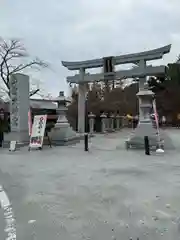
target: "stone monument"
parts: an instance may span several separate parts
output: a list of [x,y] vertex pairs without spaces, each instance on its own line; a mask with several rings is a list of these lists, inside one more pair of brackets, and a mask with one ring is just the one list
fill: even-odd
[[[144,87],[146,81],[146,77],[150,76],[163,75],[165,74],[166,67],[162,65],[158,66],[147,65],[147,62],[154,60],[161,59],[163,55],[169,53],[171,48],[171,44],[166,46],[148,51],[111,57],[107,57],[98,59],[94,59],[85,61],[71,62],[62,61],[62,65],[66,67],[70,70],[79,70],[79,74],[72,76],[67,77],[67,82],[79,84],[79,88],[78,115],[78,130],[84,132],[85,113],[85,91],[86,91],[84,87],[87,83],[97,81],[109,81],[117,79],[139,78],[139,91],[138,95],[139,101],[139,123],[137,129],[132,137],[128,138],[128,144],[138,148],[143,145],[144,136],[149,136],[151,140],[150,143],[152,145],[157,145],[158,138],[156,134],[154,136],[154,130],[149,116],[150,112],[150,104],[152,107],[152,100],[153,93]],[[115,66],[122,64],[127,64],[131,63],[136,65],[137,67],[131,69],[125,70],[115,71]],[[108,66],[106,70],[103,73],[91,74],[85,72],[86,69],[103,67]]]
[[4,135],[4,143],[5,147],[11,141],[17,141],[17,144],[28,144],[29,142],[28,120],[29,102],[29,76],[22,74],[19,73],[12,75],[10,79],[10,133]]
[[57,121],[55,125],[52,129],[50,133],[51,140],[53,145],[59,146],[68,144],[68,143],[77,141],[78,139],[79,141],[80,136],[74,131],[73,130],[68,121],[66,117],[66,113],[67,109],[66,104],[68,101],[65,97],[63,91],[61,91],[56,99],[52,100],[55,102],[57,102],[58,106],[57,111],[58,117]]

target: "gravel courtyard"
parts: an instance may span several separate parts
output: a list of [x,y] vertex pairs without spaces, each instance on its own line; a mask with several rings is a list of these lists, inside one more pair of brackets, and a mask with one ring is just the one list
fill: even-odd
[[66,240],[79,240],[83,239],[102,240],[119,239],[123,240],[130,239],[154,240],[163,239],[167,240],[180,239],[180,131],[176,130],[166,130],[171,137],[177,150],[171,151],[167,151],[162,155],[156,155],[155,153],[150,156],[145,156],[143,151],[126,151],[124,148],[124,140],[128,134],[125,130],[121,132],[110,134],[106,136],[101,135],[93,138],[90,147],[90,152],[84,152],[82,142],[74,146],[56,147],[50,149],[46,147],[41,151],[36,151],[28,152],[26,148],[10,154],[7,149],[0,151],[0,184],[3,185],[12,204],[16,219],[17,235],[17,240],[57,240],[61,239]]

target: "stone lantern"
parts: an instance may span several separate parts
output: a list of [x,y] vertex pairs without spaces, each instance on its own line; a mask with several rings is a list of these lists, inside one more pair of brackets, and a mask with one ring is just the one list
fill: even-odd
[[57,109],[56,111],[58,115],[58,118],[54,128],[53,127],[50,134],[51,136],[51,140],[53,145],[64,145],[68,142],[77,139],[78,137],[75,131],[74,132],[68,121],[66,117],[66,113],[67,109],[66,105],[69,101],[65,99],[64,93],[62,90],[60,93],[59,91],[59,96],[55,99],[52,101],[57,102]]
[[104,113],[102,113],[100,117],[101,117],[101,132],[104,133],[106,132],[106,127],[107,115]]
[[121,117],[118,113],[116,116],[116,130],[119,130],[120,128],[120,119]]
[[112,132],[116,131],[114,129],[114,118],[115,118],[114,114],[111,114],[110,117],[110,123],[109,130]]
[[128,142],[129,146],[132,146],[138,148],[143,148],[144,146],[144,136],[148,136],[149,138],[149,142],[150,146],[156,146],[158,145],[158,141],[157,130],[153,127],[152,122],[150,116],[151,111],[152,107],[152,102],[154,95],[154,94],[151,90],[145,89],[143,90],[139,89],[141,90],[137,93],[137,97],[139,98],[139,123],[134,133],[131,137]]
[[144,91],[142,90],[137,93],[137,97],[139,98],[139,108],[140,114],[139,112],[140,118],[141,119],[139,119],[141,123],[149,123],[152,127],[152,122],[150,116],[152,105],[152,100],[154,96],[154,94],[151,90],[147,90],[145,89]]
[[89,125],[90,135],[93,135],[94,131],[95,115],[91,112],[88,116],[89,120]]

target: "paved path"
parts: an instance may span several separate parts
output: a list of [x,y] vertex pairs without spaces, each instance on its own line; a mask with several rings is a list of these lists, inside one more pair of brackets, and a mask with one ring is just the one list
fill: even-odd
[[[179,132],[175,130],[170,131],[166,131],[172,137],[177,149],[174,151],[168,151],[162,156],[145,156],[142,151],[126,151],[124,148],[124,140],[127,136],[127,132],[123,131],[117,134],[110,134],[105,137],[101,136],[92,139],[89,153],[83,152],[83,142],[74,146],[58,147],[50,149],[46,148],[42,151],[38,151],[28,152],[26,148],[11,154],[5,150],[0,151],[0,183],[5,189],[12,204],[14,213],[16,218],[17,232],[17,240],[30,240],[35,239],[40,240],[59,239],[68,240],[95,239],[100,240],[137,238],[154,240],[163,239],[178,239],[180,232],[180,152],[178,149],[180,142]],[[2,212],[0,212],[0,229],[2,234],[3,225]]]

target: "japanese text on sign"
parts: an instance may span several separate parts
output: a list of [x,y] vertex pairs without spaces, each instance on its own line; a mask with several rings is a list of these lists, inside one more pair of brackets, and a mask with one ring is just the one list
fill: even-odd
[[30,139],[30,147],[42,147],[44,136],[45,129],[46,125],[47,115],[36,115],[34,118],[33,126],[32,127],[32,131]]

